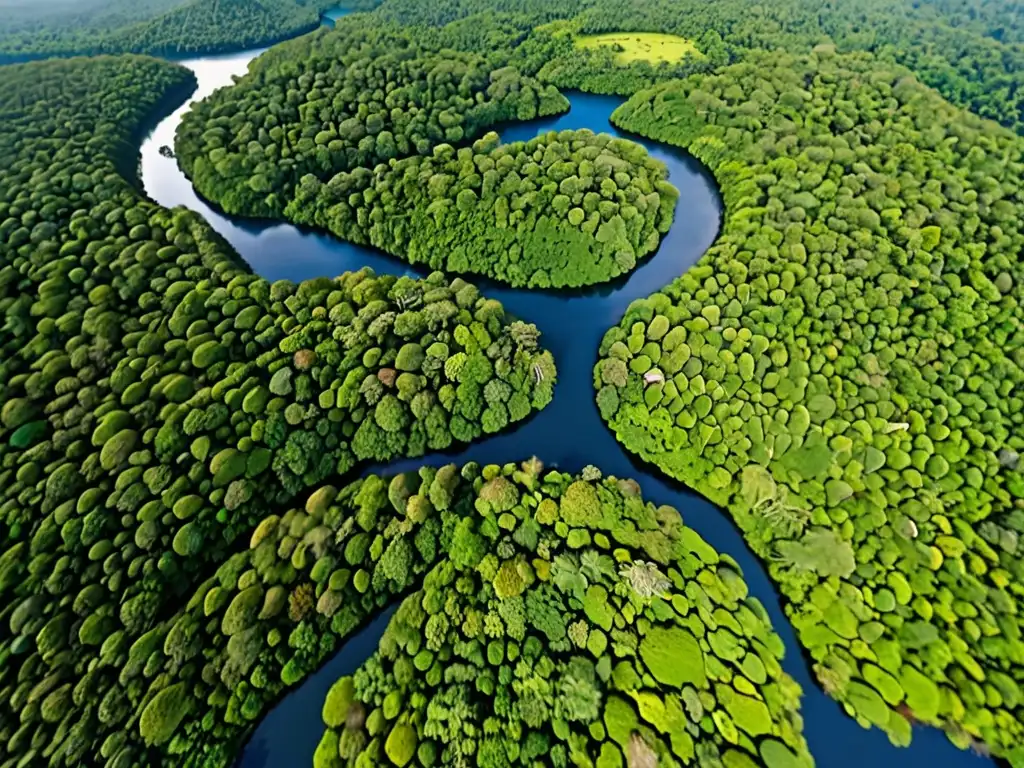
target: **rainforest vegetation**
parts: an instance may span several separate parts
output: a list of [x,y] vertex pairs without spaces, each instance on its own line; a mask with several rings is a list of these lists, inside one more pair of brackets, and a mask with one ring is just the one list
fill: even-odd
[[511,284],[544,287],[578,286],[607,281],[633,269],[639,258],[653,251],[671,222],[676,192],[665,180],[664,166],[649,159],[639,144],[582,131],[503,146],[493,133],[457,150],[452,145],[480,135],[487,126],[514,119],[523,120],[564,112],[569,102],[552,86],[544,87],[510,65],[497,69],[481,55],[431,50],[400,34],[370,29],[364,24],[344,24],[339,31],[289,43],[257,63],[252,72],[237,85],[202,102],[182,121],[175,152],[200,191],[230,213],[287,219],[324,228],[345,239],[375,246],[407,260],[456,273],[480,273]]
[[639,258],[655,250],[661,236],[671,224],[677,192],[665,179],[664,166],[648,158],[642,145],[586,130],[546,134],[530,141],[501,145],[495,132],[458,151],[447,144],[438,145],[430,157],[413,156],[370,171],[364,168],[336,175],[323,185],[312,174],[303,179],[285,213],[291,221],[323,227],[348,240],[372,245],[405,258],[454,273],[477,272],[518,286],[545,287],[581,286],[606,281],[633,270]]
[[[476,31],[479,41],[493,47],[496,36],[484,32],[490,25],[505,28],[504,40],[514,42],[549,21],[569,20],[574,32],[584,35],[627,32],[657,32],[676,35],[693,42],[705,58],[690,57],[689,71],[709,72],[718,66],[739,61],[753,52],[780,50],[808,53],[817,45],[832,42],[842,51],[868,50],[881,59],[909,66],[922,81],[940,91],[948,100],[1024,132],[1024,17],[1016,0],[834,0],[824,4],[817,0],[771,0],[754,4],[746,0],[721,0],[712,4],[697,0],[508,0],[386,0],[372,16],[409,25],[443,26],[457,20],[466,34]],[[580,51],[571,39],[563,39],[561,51],[548,51],[549,73],[556,85],[629,95],[639,79],[678,77],[679,66],[652,68],[648,62],[634,62],[625,70],[613,68],[615,51]]]
[[43,750],[68,764],[230,766],[248,728],[282,693],[314,671],[365,619],[405,594],[375,655],[352,677],[338,681],[323,704],[326,732],[313,765],[533,765],[540,754],[554,767],[587,759],[607,767],[642,758],[670,765],[695,758],[735,765],[811,768],[797,709],[799,688],[779,667],[782,645],[732,559],[715,552],[670,509],[643,502],[636,484],[587,471],[582,479],[547,471],[534,459],[518,466],[447,466],[389,478],[374,475],[342,487],[319,485],[296,507],[251,521],[247,543],[198,584],[189,585],[179,610],[139,620],[138,632],[106,631],[116,619],[83,611],[109,598],[105,585],[77,593],[74,610],[59,624],[41,619],[38,601],[15,612],[18,628],[43,627],[48,660],[68,655],[68,629],[90,640],[80,651],[92,670],[77,682],[39,658],[18,683],[14,700],[33,715],[12,737],[15,757]]
[[338,173],[364,167],[369,169],[395,158],[430,154],[436,145],[478,138],[487,127],[504,121],[556,114],[568,110],[568,102],[554,87],[545,87],[511,67],[496,71],[482,55],[427,48],[404,32],[374,28],[370,23],[342,23],[338,29],[286,42],[255,62],[250,73],[235,86],[220,90],[190,111],[181,124],[176,139],[176,154],[199,191],[229,213],[258,217],[281,217],[301,179],[309,174],[326,182]]
[[[1,308],[4,315],[0,392],[0,483],[3,487],[0,577],[5,633],[0,643],[3,736],[10,760],[124,766],[137,760],[130,734],[161,744],[175,730],[158,713],[184,713],[175,703],[184,686],[164,686],[169,674],[151,656],[163,643],[154,626],[254,528],[269,508],[364,460],[418,455],[498,430],[548,403],[556,375],[552,359],[539,348],[536,327],[505,319],[501,305],[461,280],[376,277],[367,271],[302,283],[269,283],[249,273],[201,219],[185,210],[168,211],[144,200],[120,173],[135,157],[133,131],[162,100],[191,87],[191,74],[183,68],[146,58],[120,57],[9,66],[0,89],[0,120],[6,127],[0,147]],[[187,654],[174,657],[193,674],[203,670]]]
[[603,342],[595,377],[601,411],[624,445],[729,509],[782,588],[789,613],[825,689],[864,722],[886,729],[898,744],[910,740],[910,720],[940,725],[961,745],[983,741],[995,754],[1023,760],[1022,644],[1017,585],[1022,577],[1024,406],[1024,333],[1020,325],[1023,281],[1021,214],[1024,140],[948,104],[900,68],[823,48],[810,57],[767,56],[637,94],[612,116],[626,129],[686,148],[713,170],[728,208],[721,236],[699,265],[649,299],[635,302]]
[[[782,644],[730,557],[716,553],[669,508],[644,504],[633,481],[544,471],[540,464],[450,467],[351,481],[360,465],[423,455],[498,432],[544,408],[554,396],[555,363],[527,318],[514,318],[455,273],[479,273],[522,287],[586,286],[629,272],[670,227],[677,196],[662,167],[635,141],[570,130],[502,146],[492,128],[566,111],[569,87],[632,97],[613,116],[622,130],[688,150],[716,177],[725,207],[721,236],[699,265],[630,309],[604,337],[593,373],[598,409],[623,446],[727,509],[772,576],[821,687],[859,721],[906,745],[915,722],[942,728],[952,741],[1024,766],[1024,646],[1019,604],[1024,573],[1024,265],[1024,14],[1013,0],[768,0],[626,0],[386,0],[376,9],[270,49],[240,80],[193,107],[177,133],[177,158],[200,192],[229,213],[313,225],[440,271],[419,279],[354,272],[297,283],[259,279],[198,214],[154,205],[139,192],[137,145],[148,124],[186,99],[196,80],[186,68],[132,54],[2,66],[0,73],[0,766],[229,766],[257,720],[384,606],[399,605],[374,656],[330,689],[317,767],[382,765],[811,768],[797,705],[799,687],[781,671]],[[324,5],[278,0],[150,0],[66,6],[1,1],[0,60],[105,52],[198,53],[263,44],[313,28]],[[692,43],[694,55],[660,61],[584,40],[643,32]]]
[[[439,28],[455,21],[461,49],[494,52],[516,45],[543,23],[568,19],[579,34],[654,32],[676,35],[693,42],[707,60],[692,56],[684,66],[635,61],[625,70],[608,67],[617,52],[594,48],[582,50],[567,39],[559,54],[544,57],[557,84],[628,95],[638,89],[638,79],[653,81],[730,64],[759,49],[809,53],[815,45],[832,41],[842,50],[869,50],[881,58],[906,65],[949,100],[1020,131],[1024,129],[1024,13],[1016,0],[834,0],[824,5],[813,0],[775,0],[753,4],[743,0],[725,0],[712,4],[687,0],[395,0],[351,0],[342,5],[357,10],[375,9],[368,22],[377,28],[386,23]],[[321,12],[337,4],[326,0],[158,0],[69,3],[49,1],[2,0],[5,23],[0,31],[0,61],[90,53],[138,52],[171,55],[237,50],[280,40],[316,28]],[[417,36],[430,37],[431,31],[420,30]]]
[[[780,670],[781,641],[771,630],[761,603],[749,597],[737,565],[683,525],[676,509],[642,503],[637,486],[629,480],[605,479],[591,466],[579,477],[547,472],[535,460],[505,467],[445,467],[383,481],[375,476],[335,497],[356,510],[328,511],[322,519],[340,529],[316,561],[307,556],[306,564],[319,579],[317,608],[359,604],[351,587],[335,597],[335,584],[371,584],[366,594],[417,589],[400,603],[375,654],[353,676],[338,679],[323,704],[325,732],[313,762],[317,768],[364,765],[477,766],[488,768],[535,766],[714,765],[813,766],[801,735],[797,685]],[[296,529],[302,513],[261,524],[253,538],[271,559]],[[301,528],[314,531],[318,524],[308,519]]]
[[[130,52],[172,56],[233,51],[269,44],[317,28],[322,12],[339,4],[328,0],[142,0],[91,0],[81,3],[46,0],[36,2],[0,1],[5,23],[0,30],[0,63],[58,56]],[[360,7],[357,1],[346,5]]]

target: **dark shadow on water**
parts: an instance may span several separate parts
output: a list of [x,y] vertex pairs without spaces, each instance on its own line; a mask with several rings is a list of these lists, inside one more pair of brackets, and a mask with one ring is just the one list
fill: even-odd
[[[502,464],[536,455],[549,467],[574,473],[591,463],[608,475],[637,480],[646,500],[678,508],[685,521],[718,551],[732,556],[742,568],[751,594],[762,601],[786,647],[785,669],[803,686],[805,735],[819,766],[826,768],[859,768],[866,764],[886,768],[900,764],[912,768],[984,768],[993,761],[958,750],[935,728],[915,728],[913,747],[897,751],[878,729],[863,730],[823,693],[812,678],[810,666],[782,609],[779,596],[762,562],[754,556],[728,514],[623,449],[603,421],[595,403],[592,372],[604,332],[618,323],[630,302],[660,290],[699,261],[718,235],[723,207],[713,179],[699,163],[683,152],[629,135],[644,144],[651,155],[667,164],[670,182],[680,191],[675,220],[656,253],[643,260],[628,276],[604,285],[572,291],[536,291],[517,289],[470,276],[486,296],[500,300],[510,315],[535,323],[543,331],[542,344],[554,354],[559,373],[553,401],[543,411],[501,433],[449,451],[364,468],[359,474],[413,471],[422,466],[470,462]],[[142,178],[148,195],[165,206],[184,205],[202,214],[259,274],[269,279],[302,280],[371,266],[378,273],[415,274],[419,271],[395,257],[286,224],[242,221],[220,214],[200,200],[173,160],[158,155],[159,145],[172,145],[174,129],[187,104],[158,126],[142,148]],[[309,766],[323,729],[319,713],[328,688],[339,677],[351,672],[372,653],[391,613],[386,612],[346,642],[332,660],[287,696],[258,724],[239,761],[240,768],[287,768]],[[609,125],[609,117],[621,98],[571,93],[572,111],[559,116],[499,127],[503,142],[526,140],[544,131],[585,128],[625,135]],[[252,53],[184,62],[198,73],[197,99],[244,72]]]

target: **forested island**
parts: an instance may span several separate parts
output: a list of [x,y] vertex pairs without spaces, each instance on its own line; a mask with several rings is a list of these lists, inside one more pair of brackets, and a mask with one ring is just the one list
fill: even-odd
[[[167,151],[204,196],[232,216],[302,224],[394,255],[398,276],[362,269],[299,282],[261,279],[198,213],[154,204],[140,189],[137,146],[150,125],[188,98],[197,81],[186,67],[146,56],[238,50],[312,31],[326,6],[275,0],[10,7],[0,60],[106,54],[0,66],[0,736],[7,766],[232,766],[254,725],[382,609],[397,606],[373,655],[329,688],[315,768],[380,766],[812,768],[797,683],[783,668],[783,641],[731,555],[712,547],[670,507],[647,502],[638,483],[592,466],[544,468],[545,445],[527,446],[500,464],[458,460],[442,453],[543,417],[560,385],[548,337],[473,284],[473,274],[522,289],[578,288],[636,275],[679,216],[676,187],[640,140],[686,150],[715,177],[724,207],[720,236],[696,266],[614,318],[594,356],[593,390],[568,394],[596,410],[624,449],[720,506],[767,569],[820,687],[859,723],[906,747],[916,724],[941,728],[953,743],[1024,767],[1024,645],[1020,612],[1024,523],[1024,187],[1024,13],[1010,0],[718,3],[651,0],[390,0],[268,50],[232,85],[191,106]],[[546,131],[528,141],[500,141],[504,126],[565,113],[570,88],[627,97],[612,119],[631,139],[591,130]],[[419,471],[366,470],[415,458]]]
[[[343,24],[335,33],[286,43],[264,59],[236,87],[217,92],[187,115],[177,136],[176,153],[199,191],[230,213],[256,217],[284,217],[296,223],[321,227],[349,241],[369,244],[413,262],[459,274],[478,273],[518,286],[573,287],[608,281],[630,271],[643,256],[653,251],[671,222],[676,192],[666,181],[664,171],[639,145],[591,134],[549,136],[505,146],[493,132],[458,150],[453,146],[503,122],[543,117],[565,111],[569,102],[551,85],[543,86],[511,65],[493,70],[494,60],[422,44],[404,32],[368,24]],[[296,82],[305,101],[288,98]]]

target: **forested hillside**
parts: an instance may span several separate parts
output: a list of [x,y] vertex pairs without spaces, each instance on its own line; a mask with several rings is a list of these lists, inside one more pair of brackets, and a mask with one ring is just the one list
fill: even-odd
[[[0,29],[0,63],[56,56],[132,52],[168,56],[235,51],[276,42],[319,27],[321,12],[338,4],[330,0],[147,0],[143,2],[116,0],[78,4],[44,1],[35,3],[16,3],[9,8],[0,3],[0,12],[4,12],[4,22]],[[358,7],[359,1],[347,5]]]
[[716,174],[728,209],[722,235],[699,265],[649,299],[633,303],[620,324],[605,335],[595,373],[601,411],[626,447],[730,509],[755,551],[768,561],[822,685],[862,721],[886,729],[897,743],[909,742],[911,721],[940,725],[960,745],[979,743],[1016,763],[1023,759],[1021,626],[1015,586],[1022,575],[1024,477],[1019,460],[1024,432],[1024,332],[1020,323],[1024,281],[1021,220],[1024,140],[944,102],[901,69],[880,65],[866,54],[844,57],[824,48],[812,57],[772,55],[639,93],[612,117],[627,129],[687,148]]
[[136,2],[125,2],[101,0],[0,0],[0,10],[4,15],[3,35],[24,40],[33,40],[32,45],[41,49],[54,43],[53,39],[57,33],[77,29],[80,34],[123,28],[152,18],[183,4],[186,0],[140,0]]

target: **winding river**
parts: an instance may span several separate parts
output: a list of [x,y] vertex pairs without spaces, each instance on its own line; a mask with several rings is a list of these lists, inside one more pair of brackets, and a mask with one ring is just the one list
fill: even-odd
[[[713,179],[689,155],[652,142],[644,142],[650,154],[665,163],[680,194],[674,224],[658,250],[625,279],[609,285],[571,293],[518,290],[474,278],[486,296],[500,300],[509,313],[536,324],[542,331],[542,343],[554,353],[560,374],[553,401],[545,410],[513,429],[458,451],[369,467],[365,471],[401,472],[427,464],[437,466],[452,462],[507,463],[536,455],[549,466],[574,472],[591,463],[607,474],[637,479],[647,500],[672,506],[716,549],[731,555],[741,564],[751,593],[764,603],[787,648],[784,667],[802,686],[806,739],[821,768],[887,768],[900,764],[912,768],[986,768],[992,761],[957,749],[937,729],[915,728],[913,746],[906,750],[895,749],[878,729],[864,730],[818,688],[766,573],[724,511],[627,455],[601,419],[594,400],[592,370],[603,333],[618,322],[630,302],[658,290],[697,262],[718,234],[722,208]],[[297,281],[371,266],[377,273],[416,274],[416,270],[391,256],[286,224],[243,221],[224,216],[200,199],[173,159],[160,155],[159,147],[173,144],[174,131],[188,107],[187,103],[157,125],[141,147],[141,180],[148,196],[166,207],[185,206],[201,213],[262,277]],[[350,673],[373,652],[390,616],[389,610],[352,637],[325,667],[289,694],[261,721],[240,756],[239,768],[288,768],[308,766],[323,730],[319,712],[327,690],[338,677]],[[617,133],[608,120],[619,99],[572,92],[569,114],[506,127],[501,132],[504,141],[526,139],[549,129],[582,128]],[[180,61],[195,72],[200,86],[192,98],[199,100],[243,73],[260,50]]]

